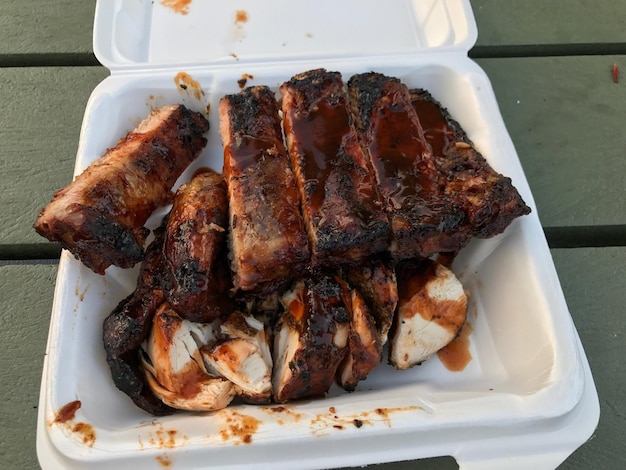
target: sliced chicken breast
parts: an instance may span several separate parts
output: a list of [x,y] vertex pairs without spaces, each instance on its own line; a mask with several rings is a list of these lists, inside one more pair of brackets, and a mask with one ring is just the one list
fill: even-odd
[[451,270],[431,260],[404,262],[398,269],[399,302],[394,325],[394,329],[390,343],[390,351],[389,362],[398,369],[406,369],[421,363],[453,340],[457,335],[465,322],[467,310],[467,296],[462,285]]

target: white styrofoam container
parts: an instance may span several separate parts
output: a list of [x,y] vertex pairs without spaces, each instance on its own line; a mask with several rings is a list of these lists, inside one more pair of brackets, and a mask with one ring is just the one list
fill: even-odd
[[[409,86],[426,88],[446,106],[495,169],[510,177],[534,213],[516,220],[502,235],[489,240],[474,240],[458,257],[453,268],[470,293],[471,363],[461,372],[449,372],[436,357],[409,371],[397,371],[383,363],[351,394],[332,388],[327,398],[293,403],[282,408],[239,405],[214,413],[181,413],[157,419],[138,409],[112,383],[101,339],[102,321],[134,287],[138,270],[108,269],[105,276],[96,275],[64,251],[60,261],[42,382],[37,439],[38,457],[43,468],[191,468],[218,467],[327,468],[452,455],[463,468],[554,468],[590,436],[599,420],[598,398],[588,364],[569,314],[526,178],[500,115],[490,83],[484,72],[466,56],[477,35],[469,0],[319,0],[314,2],[235,0],[196,0],[182,3],[183,13],[152,0],[101,0],[97,2],[93,46],[99,60],[113,72],[94,90],[85,112],[75,169],[77,175],[157,106],[178,102],[207,114],[212,124],[206,149],[180,178],[179,185],[202,165],[221,170],[222,154],[216,110],[220,96],[240,91],[238,80],[246,76],[248,85],[263,84],[275,88],[295,74],[318,66],[341,71],[346,79],[352,74],[374,70],[401,78]],[[56,424],[55,415],[65,405],[78,399],[82,404],[72,421]],[[184,90],[176,84],[177,73],[186,72],[200,87]],[[152,225],[164,212],[160,211],[148,222]]]

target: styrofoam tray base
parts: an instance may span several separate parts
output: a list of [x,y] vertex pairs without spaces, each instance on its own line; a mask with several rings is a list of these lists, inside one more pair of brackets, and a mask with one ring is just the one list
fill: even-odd
[[[239,405],[214,413],[183,413],[156,419],[139,410],[112,384],[101,339],[102,321],[134,287],[137,271],[110,268],[105,276],[97,276],[64,252],[59,266],[39,411],[38,452],[43,467],[87,468],[218,467],[328,468],[451,454],[468,468],[474,463],[500,465],[505,458],[510,466],[532,461],[548,468],[564,459],[590,435],[598,418],[597,395],[566,304],[536,211],[515,221],[502,235],[489,240],[474,240],[455,260],[454,270],[470,293],[471,352],[473,359],[462,372],[449,372],[436,358],[408,371],[397,371],[383,363],[351,394],[333,388],[326,399],[299,402],[282,407]],[[373,70],[398,77],[411,87],[424,87],[447,107],[495,169],[510,177],[528,204],[534,209],[534,202],[520,164],[503,123],[487,77],[472,61],[454,56],[435,55],[418,58],[390,57],[304,61],[274,64],[244,64],[223,68],[159,69],[113,75],[96,88],[86,109],[76,166],[77,174],[132,128],[153,108],[178,101],[209,115],[211,126],[207,148],[182,176],[179,184],[205,165],[221,171],[222,151],[218,133],[217,102],[222,95],[239,91],[238,79],[248,75],[248,85],[263,84],[276,88],[295,73],[318,67],[341,71],[347,81],[351,74]],[[54,423],[55,415],[67,402],[82,401],[74,419],[67,423]],[[177,87],[175,78],[183,70],[197,82],[201,91]]]

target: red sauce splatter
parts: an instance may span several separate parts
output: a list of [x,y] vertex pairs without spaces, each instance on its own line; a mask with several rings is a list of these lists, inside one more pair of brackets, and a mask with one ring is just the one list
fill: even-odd
[[89,424],[81,422],[77,422],[72,428],[72,432],[78,434],[82,435],[82,442],[92,448],[95,442],[96,438],[96,434],[94,428]]
[[174,82],[180,89],[192,94],[199,101],[203,95],[204,97],[204,91],[201,86],[199,82],[193,79],[188,73],[184,72],[179,72],[174,78]]
[[70,402],[65,405],[57,411],[54,422],[57,423],[66,423],[66,422],[74,419],[76,411],[81,408],[82,404],[80,400],[76,400],[71,402]]
[[257,431],[261,421],[252,416],[244,415],[232,410],[230,415],[227,419],[227,426],[220,431],[221,436],[224,441],[229,440],[235,440],[235,444],[243,443],[244,444],[249,444],[253,441],[252,437]]
[[171,9],[175,12],[183,15],[187,15],[189,11],[189,7],[192,0],[161,0],[161,4],[166,7]]
[[244,10],[237,10],[236,12],[235,19],[235,23],[244,23],[248,21],[249,17],[248,18],[248,13]]
[[57,411],[54,421],[49,424],[57,424],[62,425],[72,433],[80,435],[83,443],[92,448],[96,439],[96,433],[94,428],[89,424],[82,422],[73,423],[77,411],[81,408],[82,404],[80,400],[76,400],[66,404]]
[[164,455],[157,456],[156,459],[159,464],[164,468],[168,468],[172,466],[172,461],[167,454],[162,454]]
[[254,76],[250,74],[244,73],[241,77],[237,82],[240,89],[243,89],[246,85],[248,80],[254,79]]

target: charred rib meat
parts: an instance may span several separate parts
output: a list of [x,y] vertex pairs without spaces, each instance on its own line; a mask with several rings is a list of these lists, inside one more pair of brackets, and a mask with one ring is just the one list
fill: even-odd
[[209,128],[208,122],[201,114],[193,112],[181,105],[172,105],[156,110],[132,132],[128,134],[92,164],[70,184],[56,193],[51,201],[40,213],[34,224],[35,231],[52,241],[57,241],[96,273],[103,274],[106,268],[112,264],[124,268],[131,267],[143,259],[144,253],[143,247],[148,231],[143,225],[156,207],[166,203],[171,199],[170,190],[183,171],[200,153],[206,144],[205,134]]
[[381,361],[382,345],[375,321],[365,301],[358,290],[352,288],[342,280],[338,280],[341,287],[343,300],[350,317],[347,350],[345,357],[339,366],[336,379],[339,385],[347,391],[354,391],[359,382],[366,379],[368,375]]
[[389,237],[389,222],[382,206],[375,178],[368,161],[361,148],[350,117],[346,91],[340,73],[317,69],[297,75],[281,86],[284,131],[301,198],[302,208],[312,253],[312,265],[317,266],[326,266],[337,263],[355,262],[387,249]]
[[424,89],[410,90],[412,103],[422,125],[426,139],[432,150],[435,162],[444,179],[445,193],[448,199],[464,210],[467,222],[471,228],[472,237],[488,238],[501,233],[515,218],[529,213],[530,209],[524,202],[516,189],[511,183],[511,179],[496,172],[476,149],[458,122],[453,119],[445,108]]
[[302,398],[323,396],[332,384],[337,370],[347,350],[349,327],[349,315],[342,300],[341,287],[331,276],[321,275],[320,277],[308,278],[296,282],[292,289],[283,294],[285,310],[279,321],[275,335],[274,346],[274,365],[272,381],[275,401],[281,403]]
[[176,193],[167,225],[163,249],[165,266],[164,290],[167,300],[181,317],[192,321],[207,322],[229,313],[233,306],[229,293],[231,286],[231,277],[226,262],[226,231],[228,227],[228,201],[226,191],[226,185],[222,176],[212,170],[207,169],[199,173],[189,182],[181,186]]
[[349,283],[356,288],[365,301],[375,321],[378,342],[383,345],[387,342],[388,334],[392,324],[398,300],[398,290],[394,263],[385,257],[376,257],[363,262],[357,266],[351,266],[345,269],[345,276]]
[[396,260],[415,257],[427,257],[440,252],[456,252],[468,242],[469,236],[463,211],[449,202],[439,185],[439,174],[435,162],[412,104],[408,89],[398,79],[371,72],[352,76],[348,83],[352,109],[363,147],[369,155],[391,223],[392,238],[390,250]]
[[248,87],[240,93],[223,97],[219,104],[220,130],[224,147],[224,174],[228,185],[230,229],[229,239],[231,267],[233,272],[235,290],[261,292],[269,292],[303,273],[309,262],[308,242],[300,212],[299,196],[283,140],[277,104],[273,93],[268,87]]
[[135,291],[121,301],[109,316],[103,322],[103,336],[106,359],[111,371],[111,375],[116,387],[128,395],[138,407],[156,416],[171,414],[175,410],[164,404],[153,392],[149,386],[144,372],[141,366],[139,353],[142,342],[150,335],[154,315],[164,300],[163,290],[160,288],[163,268],[162,253],[164,225],[155,231],[155,239],[146,249],[146,257],[141,269]]

